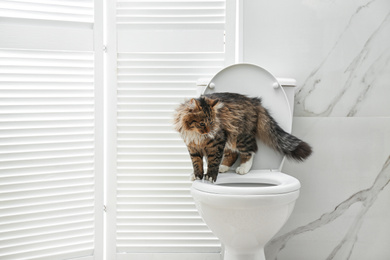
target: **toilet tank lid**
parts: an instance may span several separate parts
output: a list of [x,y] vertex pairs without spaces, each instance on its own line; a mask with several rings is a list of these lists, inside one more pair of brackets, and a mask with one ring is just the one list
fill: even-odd
[[[288,78],[276,77],[277,80],[281,86],[286,87],[296,87],[297,83],[297,81],[296,80],[292,78]],[[204,87],[208,86],[211,80],[211,78],[198,78],[196,85],[199,87],[205,86]]]
[[276,77],[277,80],[281,86],[286,87],[296,87],[297,83],[297,81],[295,79],[291,78],[286,78]]

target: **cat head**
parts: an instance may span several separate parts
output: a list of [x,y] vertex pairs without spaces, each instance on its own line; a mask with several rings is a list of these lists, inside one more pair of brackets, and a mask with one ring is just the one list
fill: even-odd
[[224,105],[220,101],[216,99],[212,99],[202,96],[197,99],[191,99],[180,105],[176,111],[175,120],[175,128],[178,132],[189,131],[197,133],[201,135],[208,135],[212,136],[219,128],[219,121],[217,117],[218,109]]

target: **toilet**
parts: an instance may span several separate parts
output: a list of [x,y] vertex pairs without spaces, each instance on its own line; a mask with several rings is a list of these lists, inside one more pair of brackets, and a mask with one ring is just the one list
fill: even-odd
[[[300,183],[297,179],[281,172],[284,156],[267,147],[258,140],[259,151],[255,155],[251,170],[245,175],[239,175],[234,172],[237,163],[226,173],[219,173],[217,180],[214,184],[204,180],[197,180],[192,183],[191,193],[199,213],[204,221],[210,229],[220,240],[224,246],[224,260],[265,260],[264,247],[269,240],[280,230],[290,216],[299,195]],[[208,94],[215,92],[234,92],[253,97],[261,97],[263,106],[267,108],[273,117],[286,132],[291,132],[292,122],[292,115],[295,81],[291,79],[277,79],[270,73],[264,69],[254,64],[241,63],[230,66],[220,71],[206,85],[198,84],[202,93]]]

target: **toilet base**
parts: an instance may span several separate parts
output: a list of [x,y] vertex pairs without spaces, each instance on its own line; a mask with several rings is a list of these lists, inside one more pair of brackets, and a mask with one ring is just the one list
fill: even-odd
[[225,247],[224,256],[223,260],[266,260],[264,252],[264,249],[260,249],[255,251],[247,252],[239,252],[236,250],[231,248]]

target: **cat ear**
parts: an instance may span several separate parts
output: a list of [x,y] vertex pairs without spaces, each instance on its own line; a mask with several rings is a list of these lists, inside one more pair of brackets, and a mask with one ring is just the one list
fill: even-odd
[[191,109],[192,108],[200,110],[201,108],[199,101],[193,98],[190,100]]
[[217,99],[213,100],[210,100],[210,103],[209,103],[212,108],[216,106],[219,102],[219,100]]

